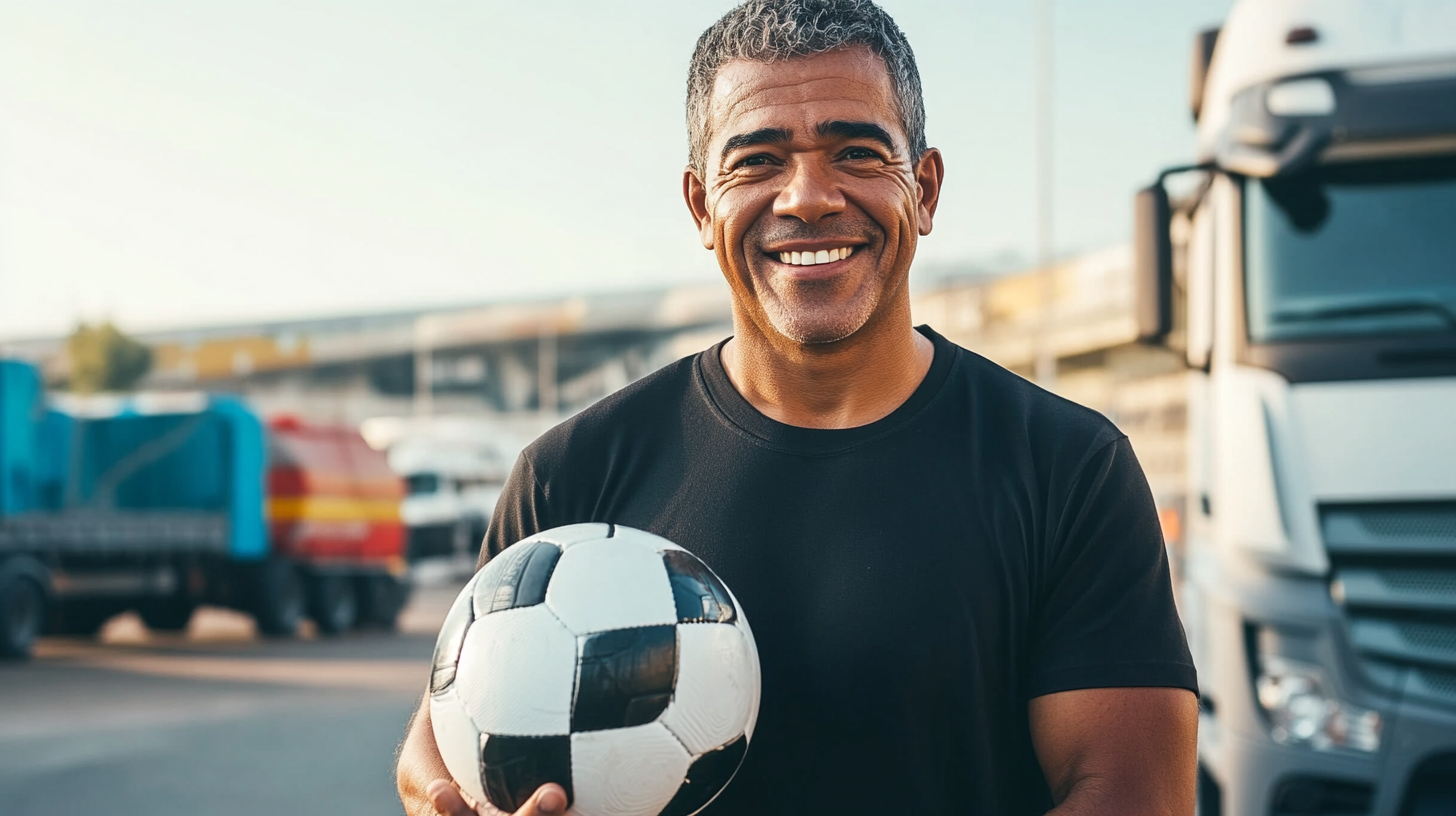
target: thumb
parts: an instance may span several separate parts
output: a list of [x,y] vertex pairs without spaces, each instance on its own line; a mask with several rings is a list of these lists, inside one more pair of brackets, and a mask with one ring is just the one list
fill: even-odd
[[442,779],[437,779],[430,783],[426,790],[426,796],[438,814],[442,816],[477,816],[477,811],[468,804],[452,782]]
[[559,816],[565,812],[567,807],[567,797],[562,787],[554,783],[548,783],[541,786],[532,797],[514,816]]

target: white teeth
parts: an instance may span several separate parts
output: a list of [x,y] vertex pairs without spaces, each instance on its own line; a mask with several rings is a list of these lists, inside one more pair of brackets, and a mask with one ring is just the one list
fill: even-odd
[[786,264],[805,266],[829,263],[849,258],[855,249],[849,246],[834,249],[805,252],[778,252],[779,261]]

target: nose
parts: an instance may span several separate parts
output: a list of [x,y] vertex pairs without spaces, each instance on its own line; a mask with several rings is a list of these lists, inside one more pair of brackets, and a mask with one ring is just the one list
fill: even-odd
[[809,160],[800,160],[792,163],[785,186],[781,189],[774,202],[773,212],[776,216],[796,218],[808,224],[814,224],[823,217],[841,212],[845,209],[844,197],[832,178],[830,169],[821,162]]

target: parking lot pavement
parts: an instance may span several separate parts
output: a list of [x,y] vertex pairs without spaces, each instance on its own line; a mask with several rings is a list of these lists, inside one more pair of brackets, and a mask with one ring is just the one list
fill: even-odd
[[33,662],[0,665],[0,810],[7,816],[74,814],[171,816],[338,813],[359,816],[400,813],[392,778],[392,755],[425,683],[436,630],[460,583],[438,582],[417,592],[396,633],[360,633],[341,638],[274,641],[257,639],[248,618],[221,610],[201,609],[185,636],[155,636],[130,615],[109,622],[99,642],[57,638],[41,641]]

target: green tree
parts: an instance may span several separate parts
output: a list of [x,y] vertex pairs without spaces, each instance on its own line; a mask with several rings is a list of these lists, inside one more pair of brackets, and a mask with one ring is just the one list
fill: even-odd
[[68,339],[67,348],[70,361],[69,389],[78,393],[90,393],[127,390],[135,386],[149,370],[152,362],[152,349],[122,332],[108,321],[93,325],[81,323]]

